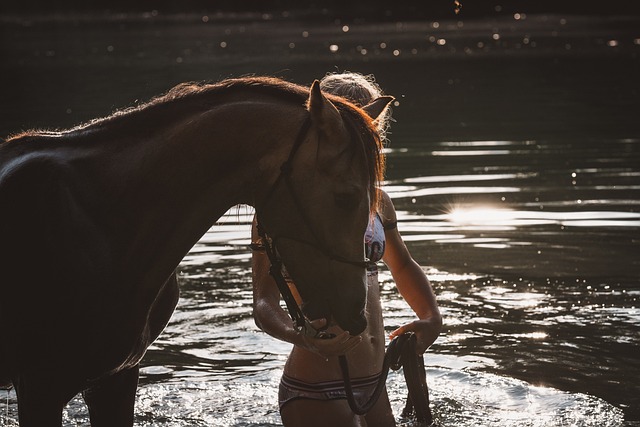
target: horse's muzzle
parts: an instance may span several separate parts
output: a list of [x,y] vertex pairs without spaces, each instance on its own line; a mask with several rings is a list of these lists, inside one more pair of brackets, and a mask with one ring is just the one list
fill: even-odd
[[305,303],[302,308],[303,312],[308,319],[313,320],[326,318],[329,323],[332,319],[337,323],[339,327],[348,332],[353,336],[361,334],[367,328],[367,322],[364,309],[352,316],[344,316],[334,310],[332,311],[330,306],[323,301],[321,302],[309,303]]
[[350,333],[351,335],[355,336],[361,334],[366,329],[367,325],[367,321],[365,317],[363,312],[358,318],[353,321],[353,326],[348,329],[347,329]]
[[350,335],[355,336],[359,335],[366,329],[367,325],[367,321],[363,310],[357,315],[351,318],[342,320],[336,319],[338,324],[343,330],[348,331]]

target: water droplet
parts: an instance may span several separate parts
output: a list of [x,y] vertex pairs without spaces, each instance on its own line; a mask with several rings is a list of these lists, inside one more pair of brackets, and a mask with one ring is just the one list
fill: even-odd
[[611,47],[615,47],[619,45],[619,42],[616,40],[609,40],[607,43],[608,46]]
[[446,40],[442,38],[440,39],[438,39],[437,42],[438,45],[442,46],[446,44]]
[[302,37],[305,38],[307,38],[309,36],[309,32],[307,31],[303,31],[302,33]]
[[335,53],[339,50],[339,46],[335,44],[333,44],[329,46],[329,50],[333,53]]
[[221,42],[220,43],[220,47],[222,48],[226,48],[227,46],[227,42],[223,41]]
[[295,48],[295,43],[291,42],[290,44],[289,42],[289,48],[291,49]]
[[110,45],[108,46],[107,46],[106,50],[109,52],[113,52],[114,50],[114,46]]
[[379,46],[381,49],[385,49],[387,46],[388,45],[384,42],[381,42]]
[[349,27],[348,25],[344,25],[343,27],[342,25],[342,31],[346,33],[347,32],[348,32],[350,28]]
[[397,57],[398,56],[400,55],[401,51],[397,49],[393,51],[393,55]]
[[201,16],[203,17],[201,18],[202,22],[206,23],[209,22],[209,17],[207,15],[203,15],[205,16]]

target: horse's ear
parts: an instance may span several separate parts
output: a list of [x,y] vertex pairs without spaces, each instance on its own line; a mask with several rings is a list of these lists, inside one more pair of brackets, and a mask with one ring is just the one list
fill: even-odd
[[332,120],[340,119],[340,114],[336,108],[322,93],[320,89],[320,84],[318,80],[315,80],[311,86],[307,107],[312,119],[316,125],[322,128],[332,123]]
[[381,96],[371,102],[362,108],[368,115],[371,119],[375,120],[379,118],[381,114],[382,114],[389,104],[395,100],[395,98],[391,96]]

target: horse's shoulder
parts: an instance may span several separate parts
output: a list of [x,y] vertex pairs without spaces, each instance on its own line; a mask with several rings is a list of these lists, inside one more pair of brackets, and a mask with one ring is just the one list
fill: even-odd
[[14,154],[2,159],[0,163],[0,193],[6,194],[13,191],[36,193],[39,191],[49,191],[57,185],[61,185],[66,179],[69,173],[69,168],[67,162],[56,153],[37,151],[30,151],[26,152]]

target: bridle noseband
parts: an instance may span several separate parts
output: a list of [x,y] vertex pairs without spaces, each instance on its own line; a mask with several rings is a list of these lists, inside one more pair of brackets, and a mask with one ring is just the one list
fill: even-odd
[[270,272],[277,284],[297,329],[307,335],[316,336],[321,333],[312,327],[295,300],[282,274],[282,263],[276,247],[276,241],[280,239],[292,240],[312,247],[319,251],[322,255],[331,260],[361,268],[366,268],[371,265],[371,261],[367,259],[361,260],[352,260],[335,253],[320,237],[316,232],[303,205],[294,189],[292,176],[293,162],[297,152],[304,141],[311,127],[312,119],[308,114],[297,135],[288,157],[281,166],[279,174],[262,202],[261,207],[263,207],[271,200],[272,196],[281,183],[284,182],[303,222],[311,234],[313,241],[305,240],[297,237],[281,235],[280,236],[268,235],[257,215],[257,227],[271,265]]

